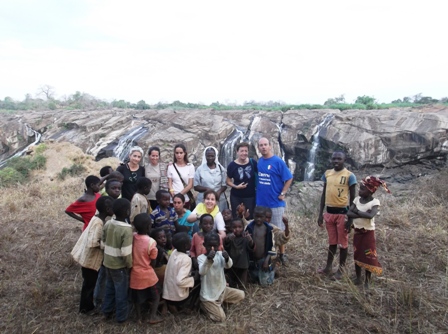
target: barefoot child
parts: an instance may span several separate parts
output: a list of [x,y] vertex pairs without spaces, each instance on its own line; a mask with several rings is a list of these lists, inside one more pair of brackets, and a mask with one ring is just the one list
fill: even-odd
[[212,232],[205,235],[204,241],[204,245],[206,249],[206,254],[203,254],[198,257],[199,269],[199,273],[201,276],[200,303],[201,307],[209,318],[213,321],[222,322],[226,321],[226,316],[222,306],[223,303],[231,304],[238,303],[244,299],[245,295],[243,291],[236,289],[227,287],[224,273],[224,269],[228,269],[232,267],[233,262],[226,251],[216,251],[220,245],[221,239],[217,233]]
[[151,180],[145,177],[140,177],[137,181],[136,186],[138,191],[133,195],[131,203],[131,208],[130,221],[132,225],[135,216],[140,213],[149,213],[149,207],[150,209],[149,203],[147,199],[147,195],[149,194],[152,184]]
[[233,233],[229,233],[225,239],[225,249],[229,254],[233,262],[233,266],[229,271],[229,277],[231,281],[231,286],[233,287],[246,288],[247,284],[247,280],[250,257],[249,253],[253,251],[254,243],[249,233],[245,231],[243,223],[241,219],[238,218],[233,220],[232,225],[233,229]]
[[101,240],[103,231],[103,227],[106,217],[113,215],[112,207],[113,199],[107,196],[102,196],[96,203],[96,207],[99,213],[91,219],[90,223],[81,235],[71,253],[73,259],[81,265],[83,281],[80,303],[79,312],[88,314],[95,309],[93,297],[99,270],[103,261],[103,251],[100,247]]
[[225,209],[221,212],[224,220],[226,230],[226,234],[233,233],[232,220],[233,222],[232,211],[229,209]]
[[156,274],[159,280],[159,284],[163,286],[165,274],[166,266],[168,262],[169,256],[168,251],[165,244],[167,244],[165,231],[161,228],[156,228],[151,231],[151,236],[157,243],[157,248],[158,252],[157,257],[155,261],[154,268]]
[[96,212],[96,202],[100,196],[100,194],[98,194],[99,188],[100,179],[93,175],[89,175],[85,180],[85,184],[87,188],[84,194],[73,203],[66,208],[65,213],[71,217],[79,221],[84,223],[82,231],[84,231],[88,225],[90,221]]
[[[214,224],[212,215],[208,214],[202,214],[199,219],[199,227],[201,230],[193,235],[193,238],[191,244],[190,252],[190,256],[193,262],[193,266],[196,270],[198,268],[197,257],[202,254],[206,254],[206,249],[204,245],[204,236],[212,231]],[[219,247],[220,248],[216,250],[223,250],[222,242],[221,240]]]
[[149,324],[155,324],[164,320],[157,316],[157,312],[160,299],[160,289],[158,285],[158,278],[153,268],[153,265],[158,253],[156,241],[152,238],[148,236],[151,226],[151,217],[146,213],[140,213],[134,217],[134,226],[137,232],[133,237],[132,252],[133,264],[130,276],[130,285],[132,300],[133,300],[139,321],[141,321],[141,305],[149,301],[150,303],[150,313]]
[[282,220],[285,227],[284,231],[277,227],[267,223],[266,220],[266,211],[264,207],[257,206],[254,210],[254,220],[246,227],[246,231],[250,234],[255,244],[254,250],[251,254],[251,260],[249,270],[249,274],[252,280],[257,281],[262,285],[269,285],[273,283],[275,272],[275,268],[271,261],[271,256],[275,254],[272,250],[274,244],[272,240],[275,240],[278,246],[284,245],[289,241],[290,237],[289,225],[288,221],[284,216]]
[[380,204],[378,199],[373,198],[373,195],[380,185],[389,193],[390,193],[385,182],[373,176],[369,176],[362,180],[359,191],[359,196],[355,198],[347,214],[348,218],[353,218],[353,222],[355,230],[354,239],[354,253],[356,277],[354,283],[357,285],[361,284],[361,269],[365,268],[365,287],[368,288],[371,280],[371,273],[381,276],[382,268],[377,257],[375,235],[375,216],[377,215]]
[[192,296],[190,296],[190,288],[194,287],[195,283],[199,278],[199,274],[196,272],[192,272],[192,262],[190,258],[186,253],[189,249],[191,245],[190,239],[187,233],[182,232],[174,235],[173,238],[173,245],[175,249],[169,258],[165,273],[165,280],[163,286],[163,297],[167,302],[170,312],[175,313],[184,308],[190,308],[192,304]]
[[132,266],[132,245],[133,237],[132,226],[125,221],[129,217],[130,211],[130,202],[125,198],[114,200],[113,207],[113,211],[115,215],[104,227],[102,241],[104,245],[104,259],[103,263],[106,269],[106,289],[104,299],[102,306],[102,311],[106,318],[110,318],[115,308],[116,318],[117,322],[121,323],[127,320],[129,311],[128,300],[129,276],[129,270]]

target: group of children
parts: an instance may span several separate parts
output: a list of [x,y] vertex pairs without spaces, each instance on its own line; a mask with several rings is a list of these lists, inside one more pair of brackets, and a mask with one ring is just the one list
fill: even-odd
[[[226,317],[221,303],[237,303],[244,299],[244,291],[250,279],[263,285],[272,284],[274,277],[274,264],[271,257],[275,254],[275,245],[285,244],[289,239],[288,220],[283,218],[287,229],[283,231],[269,224],[270,209],[261,207],[255,209],[253,222],[247,222],[244,216],[233,218],[230,210],[223,210],[227,236],[219,235],[214,229],[214,217],[209,214],[200,214],[197,232],[191,236],[192,224],[180,225],[176,212],[170,205],[170,193],[160,189],[156,195],[158,206],[152,211],[146,198],[151,188],[151,181],[144,177],[137,180],[137,191],[131,201],[120,197],[120,174],[110,171],[101,178],[89,175],[86,179],[86,190],[84,195],[66,209],[66,213],[84,222],[85,227],[72,252],[73,257],[81,266],[83,281],[79,311],[88,314],[96,314],[100,310],[109,319],[115,311],[116,322],[125,322],[129,317],[129,298],[134,303],[137,316],[141,320],[142,306],[149,304],[149,323],[153,324],[164,320],[157,314],[160,306],[162,315],[168,308],[172,313],[184,310],[190,310],[199,306],[209,318],[215,321],[224,321]],[[89,203],[90,210],[73,210],[74,206],[81,206]],[[100,184],[106,180],[104,196],[99,196]],[[91,210],[93,203],[97,212]]]

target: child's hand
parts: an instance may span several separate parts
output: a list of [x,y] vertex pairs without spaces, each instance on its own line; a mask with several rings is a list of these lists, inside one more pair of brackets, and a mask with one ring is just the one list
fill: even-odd
[[347,218],[346,217],[347,221],[346,219],[345,226],[345,232],[350,233],[353,220],[350,218],[347,219]]
[[229,261],[229,255],[224,249],[222,252],[222,255],[227,263],[228,259]]
[[199,271],[195,270],[196,271],[192,271],[191,275],[194,279],[194,281],[198,281],[200,278],[200,276]]
[[283,222],[285,226],[288,226],[289,222],[286,216],[283,216],[282,218],[282,222]]
[[263,262],[262,269],[264,272],[268,272],[269,270],[269,257],[266,257],[265,261]]
[[250,242],[248,243],[252,242],[253,239],[252,238],[250,234],[246,231],[244,232],[243,233],[243,237],[244,237]]
[[215,256],[216,253],[215,252],[213,248],[212,249],[207,256],[208,261],[209,260],[213,260]]
[[233,233],[231,233],[227,235],[227,239],[230,240],[236,239],[235,238],[235,234]]
[[246,209],[244,203],[242,203],[238,205],[236,210],[237,212],[237,216],[241,218],[242,218],[244,213],[245,213]]

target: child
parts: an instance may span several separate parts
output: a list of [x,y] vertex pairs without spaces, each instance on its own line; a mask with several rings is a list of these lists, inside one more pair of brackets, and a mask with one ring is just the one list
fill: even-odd
[[229,254],[233,262],[233,267],[229,271],[229,275],[233,286],[246,288],[247,284],[247,276],[249,265],[249,252],[253,251],[254,243],[249,233],[245,232],[243,223],[241,219],[238,218],[233,220],[232,225],[233,229],[233,233],[228,234],[225,240],[225,249]]
[[105,189],[106,196],[109,196],[115,199],[121,198],[121,191],[122,183],[119,181],[115,179],[111,180],[109,180],[106,182]]
[[[267,207],[265,207],[265,218],[267,223],[274,228],[273,231],[275,231],[274,235],[274,246],[272,250],[272,254],[273,254],[277,253],[277,264],[278,263],[282,264],[283,266],[287,266],[287,262],[285,252],[287,240],[285,241],[282,237],[283,234],[278,231],[276,226],[271,224],[272,214],[272,209]],[[282,221],[284,224],[287,219],[284,215],[282,218]],[[277,251],[276,250],[278,247],[278,254]]]
[[[206,254],[206,249],[204,245],[204,236],[212,231],[214,224],[212,215],[208,214],[202,214],[199,219],[200,223],[199,224],[200,231],[194,234],[192,239],[190,251],[190,256],[192,259],[194,268],[197,269],[198,267],[197,257],[202,254]],[[222,239],[217,250],[223,251]]]
[[255,245],[254,250],[250,255],[251,263],[250,261],[249,273],[252,280],[257,281],[262,285],[269,285],[273,283],[275,272],[275,268],[271,261],[272,250],[274,239],[280,245],[286,244],[290,238],[289,226],[287,218],[283,216],[283,222],[285,226],[285,230],[283,232],[281,229],[266,222],[266,212],[264,207],[257,206],[254,210],[254,220],[246,227],[246,231],[251,235]]
[[103,258],[103,251],[100,247],[101,240],[103,231],[103,227],[106,217],[113,215],[112,207],[113,199],[107,196],[102,196],[96,203],[96,207],[99,213],[91,219],[90,223],[80,236],[71,253],[75,261],[79,263],[82,267],[81,270],[82,272],[83,282],[81,294],[79,313],[92,314],[95,308],[93,296],[99,270],[102,264]]
[[168,262],[169,256],[168,251],[166,248],[167,241],[166,236],[164,229],[160,228],[156,228],[151,231],[151,236],[157,243],[157,248],[158,252],[156,260],[155,259],[154,269],[157,276],[161,285],[163,285],[165,274],[166,266]]
[[199,274],[196,272],[192,273],[192,262],[190,258],[186,253],[189,250],[191,243],[188,233],[182,232],[174,235],[172,241],[175,249],[171,255],[166,266],[165,279],[163,286],[163,297],[167,302],[169,308],[172,313],[176,313],[181,308],[190,308],[192,304],[192,299],[193,295],[190,295],[190,288],[194,287],[195,283],[199,278]]
[[164,228],[167,240],[167,247],[171,248],[172,243],[172,236],[176,231],[176,226],[178,217],[174,209],[175,208],[170,207],[170,193],[166,190],[158,190],[156,193],[156,198],[158,205],[151,214],[151,218],[153,221],[153,228]]
[[136,185],[137,191],[132,198],[131,207],[130,222],[133,223],[134,218],[137,214],[142,213],[149,213],[148,208],[149,210],[149,204],[147,199],[147,195],[149,194],[152,184],[151,180],[145,177],[140,177],[137,181]]
[[353,218],[355,232],[353,241],[354,245],[354,253],[356,277],[354,281],[355,285],[361,285],[361,269],[365,268],[365,288],[369,288],[369,284],[371,280],[371,273],[378,275],[382,275],[382,267],[378,260],[376,251],[375,230],[375,216],[377,215],[380,204],[378,199],[373,198],[373,195],[380,185],[389,193],[390,193],[385,182],[373,176],[369,176],[362,180],[359,191],[359,196],[355,198],[347,214],[348,218]]
[[115,307],[117,322],[121,323],[127,320],[129,307],[128,306],[129,270],[132,266],[132,245],[133,237],[132,226],[125,221],[130,213],[130,202],[125,198],[115,200],[113,204],[113,211],[115,215],[104,227],[102,241],[104,245],[104,265],[106,269],[106,288],[104,300],[102,306],[102,312],[105,314],[106,318],[110,318]]
[[203,254],[198,257],[199,269],[199,273],[201,276],[201,282],[200,297],[201,307],[212,321],[222,322],[226,320],[226,316],[222,306],[223,303],[231,304],[240,302],[245,296],[244,292],[240,290],[227,287],[224,273],[224,269],[232,268],[232,260],[226,251],[216,251],[220,245],[221,239],[217,233],[212,232],[205,235],[204,241],[204,245],[206,249],[206,254]]
[[146,213],[140,213],[134,217],[134,226],[137,232],[133,235],[132,253],[133,263],[130,275],[130,282],[131,294],[136,310],[139,321],[141,320],[141,305],[149,300],[150,304],[150,313],[149,324],[155,324],[164,320],[157,316],[157,312],[160,299],[159,287],[157,286],[158,278],[152,266],[158,252],[155,240],[148,236],[151,224],[151,217]]
[[97,176],[89,175],[85,180],[85,184],[87,188],[84,194],[73,203],[68,206],[65,211],[66,214],[75,219],[84,223],[82,231],[84,231],[88,225],[90,221],[96,212],[96,202],[100,196],[98,193],[100,180]]
[[226,230],[226,234],[232,233],[233,231],[232,222],[233,218],[232,215],[232,211],[229,209],[225,209],[222,211],[222,215],[224,220]]

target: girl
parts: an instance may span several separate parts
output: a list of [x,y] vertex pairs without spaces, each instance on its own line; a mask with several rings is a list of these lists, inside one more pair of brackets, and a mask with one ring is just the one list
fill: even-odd
[[353,284],[357,285],[361,284],[361,269],[365,268],[365,288],[368,288],[371,280],[371,272],[379,276],[382,272],[382,268],[377,257],[375,237],[374,233],[375,227],[374,217],[377,215],[380,204],[378,199],[373,198],[373,195],[380,185],[389,193],[390,193],[385,182],[373,176],[369,176],[361,181],[359,192],[359,196],[355,198],[347,214],[348,217],[353,220],[355,230],[354,239],[354,254],[356,277]]
[[187,220],[189,222],[194,222],[198,220],[203,214],[209,214],[213,217],[214,223],[213,229],[218,232],[221,237],[225,239],[226,233],[225,222],[217,204],[217,199],[218,197],[216,192],[212,190],[207,190],[204,194],[204,202],[199,204],[188,217]]
[[[193,266],[196,270],[198,268],[197,259],[198,256],[207,252],[204,246],[204,236],[209,233],[213,230],[214,222],[212,215],[208,214],[202,214],[199,220],[200,221],[199,225],[200,231],[194,234],[192,239],[190,251],[190,256],[193,262]],[[218,250],[223,250],[222,241],[220,238],[220,245]]]
[[188,160],[187,152],[186,147],[182,144],[177,144],[174,149],[174,159],[173,164],[169,166],[167,171],[169,191],[173,199],[175,194],[180,193],[184,195],[186,200],[185,205],[186,209],[190,209],[190,198],[193,202],[194,198],[192,195],[191,189],[193,188],[193,181],[195,173],[194,167]]
[[131,202],[133,196],[137,191],[137,186],[136,184],[138,179],[145,176],[145,168],[139,165],[141,161],[143,154],[143,150],[139,146],[135,146],[130,149],[129,162],[119,166],[117,170],[124,176],[122,188],[122,197],[127,199]]
[[191,240],[194,232],[194,228],[195,224],[187,221],[188,216],[192,213],[190,210],[184,208],[185,202],[185,196],[179,193],[175,195],[173,199],[173,203],[174,209],[178,217],[178,225],[184,227],[185,231],[181,228],[183,232],[187,232]]

